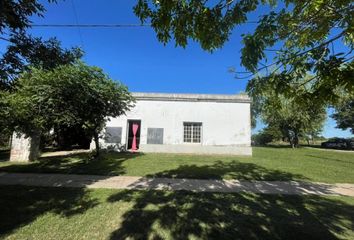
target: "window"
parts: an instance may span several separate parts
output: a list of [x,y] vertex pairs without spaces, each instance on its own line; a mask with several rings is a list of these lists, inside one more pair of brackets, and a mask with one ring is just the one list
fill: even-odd
[[106,143],[121,143],[122,128],[120,127],[106,127],[106,131],[105,134],[104,139]]
[[201,141],[201,135],[202,123],[192,123],[188,122],[190,123],[184,123],[184,142],[189,143],[200,143]]
[[147,131],[147,144],[163,144],[163,137],[164,129],[162,128],[148,128]]

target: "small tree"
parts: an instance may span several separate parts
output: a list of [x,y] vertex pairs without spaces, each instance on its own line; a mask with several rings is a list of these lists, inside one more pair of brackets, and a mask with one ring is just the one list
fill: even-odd
[[323,124],[326,118],[326,111],[325,104],[322,102],[312,98],[303,98],[307,91],[306,84],[302,84],[307,80],[298,83],[298,91],[290,94],[286,92],[284,93],[280,93],[280,89],[274,89],[272,84],[269,84],[269,81],[262,78],[253,79],[249,84],[252,87],[247,89],[253,100],[254,117],[260,116],[263,122],[267,124],[267,128],[272,129],[277,129],[282,133],[283,137],[288,139],[292,147],[298,146],[300,136],[311,135],[317,135],[322,130]]
[[331,117],[336,120],[337,126],[337,128],[339,128],[343,130],[347,130],[348,128],[354,135],[354,95],[352,96],[346,96],[342,97],[335,107],[335,112]]
[[11,124],[16,131],[24,133],[29,136],[48,131],[58,126],[82,126],[94,139],[96,147],[96,154],[99,155],[99,142],[98,136],[108,118],[120,116],[132,107],[133,98],[126,87],[120,83],[112,80],[99,68],[88,66],[81,62],[71,65],[64,65],[57,67],[52,70],[48,70],[33,68],[29,71],[21,75],[17,89],[9,97],[9,101],[13,120]]
[[263,145],[267,145],[267,144],[280,139],[282,138],[282,135],[278,128],[269,127],[269,126],[260,131],[259,133],[252,135],[252,140],[254,145],[258,145],[262,146]]

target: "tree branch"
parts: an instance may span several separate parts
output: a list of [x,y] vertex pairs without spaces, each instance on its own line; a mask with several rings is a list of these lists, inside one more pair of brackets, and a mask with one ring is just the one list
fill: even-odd
[[[279,60],[268,65],[262,66],[264,67],[259,68],[254,72],[234,72],[237,74],[250,74],[248,77],[250,77],[254,76],[260,72],[261,71],[274,65],[276,65],[284,61],[286,62],[291,60],[297,57],[302,56],[308,53],[318,49],[335,41],[342,37],[345,33],[345,31],[342,32],[333,38],[318,45],[303,52],[298,52],[300,53],[295,54],[295,56],[288,58],[284,60]],[[242,79],[246,78],[246,77],[242,77],[242,78],[237,77],[238,79]],[[275,73],[274,72],[273,70],[271,74]]]

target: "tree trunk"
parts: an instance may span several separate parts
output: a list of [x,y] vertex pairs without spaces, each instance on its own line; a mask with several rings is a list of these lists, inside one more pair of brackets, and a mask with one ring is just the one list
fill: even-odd
[[294,138],[294,147],[296,147],[296,149],[299,145],[299,138],[297,133],[295,133]]
[[6,147],[11,148],[12,140],[12,136],[14,135],[10,135],[8,143],[8,146]]
[[37,160],[39,158],[40,154],[40,137],[41,135],[39,131],[38,131],[31,134],[30,139],[30,149],[29,160],[32,161]]
[[95,131],[94,134],[94,138],[95,146],[96,150],[95,157],[98,157],[99,155],[100,148],[99,143],[99,137],[97,131]]
[[294,131],[292,131],[289,135],[288,137],[289,141],[290,144],[292,148],[294,148],[298,147],[299,143],[299,140],[298,133],[297,133]]

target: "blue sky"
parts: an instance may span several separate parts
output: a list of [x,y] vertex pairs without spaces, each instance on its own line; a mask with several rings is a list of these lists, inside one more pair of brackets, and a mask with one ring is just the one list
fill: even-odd
[[[65,47],[78,46],[82,47],[85,52],[84,61],[91,65],[95,65],[104,69],[112,79],[122,81],[131,91],[154,92],[203,93],[226,94],[234,94],[245,90],[247,80],[238,80],[228,71],[228,67],[234,67],[239,71],[243,70],[240,64],[241,34],[251,32],[255,25],[248,24],[235,29],[230,39],[223,48],[217,50],[211,54],[202,50],[198,44],[191,41],[185,49],[175,46],[173,42],[165,46],[157,41],[154,31],[149,27],[123,28],[80,28],[41,28],[37,27],[30,30],[33,35],[47,38],[55,36],[60,40]],[[133,13],[132,8],[136,1],[132,0],[119,1],[113,0],[67,0],[52,4],[42,1],[47,10],[44,18],[33,17],[33,24],[121,24],[140,23]],[[350,132],[335,129],[335,122],[330,119],[326,123],[324,133],[325,137],[341,136],[346,137],[351,136]],[[5,43],[0,41],[0,51],[4,50]],[[73,2],[77,13],[77,22],[74,14]],[[257,20],[255,14],[248,20]],[[261,128],[263,124],[259,124],[255,131]],[[261,13],[265,9],[260,9],[257,14]]]

